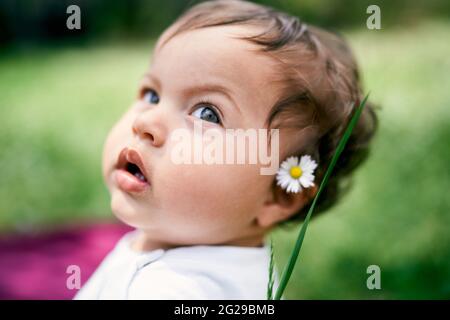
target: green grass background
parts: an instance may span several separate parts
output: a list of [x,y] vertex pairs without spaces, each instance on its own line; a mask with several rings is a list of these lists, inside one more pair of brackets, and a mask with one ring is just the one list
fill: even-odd
[[[373,31],[363,30],[345,32],[354,48],[362,69],[365,87],[371,91],[371,100],[383,107],[379,110],[380,126],[370,158],[354,177],[354,188],[336,207],[313,220],[309,227],[299,260],[286,293],[286,298],[366,298],[371,299],[450,298],[450,200],[449,196],[450,132],[450,22],[430,21],[414,26]],[[98,44],[5,50],[0,52],[0,229],[3,233],[36,230],[84,220],[110,218],[109,199],[102,182],[100,162],[103,142],[109,129],[135,97],[138,82],[149,62],[153,40],[141,42]],[[275,253],[278,271],[282,270],[297,234],[297,228],[289,231],[281,230],[275,232]],[[381,267],[381,290],[367,290],[367,267],[373,264]]]

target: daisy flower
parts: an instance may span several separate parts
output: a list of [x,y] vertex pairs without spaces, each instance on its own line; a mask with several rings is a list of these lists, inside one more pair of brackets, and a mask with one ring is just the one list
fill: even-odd
[[276,175],[277,185],[284,189],[289,193],[297,193],[302,191],[302,187],[307,188],[314,186],[314,177],[313,173],[317,166],[317,164],[309,155],[305,155],[300,158],[300,162],[298,157],[292,156],[285,160],[281,165]]

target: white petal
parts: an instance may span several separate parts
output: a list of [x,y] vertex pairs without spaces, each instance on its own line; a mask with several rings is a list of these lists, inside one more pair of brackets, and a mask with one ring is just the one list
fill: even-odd
[[313,181],[315,176],[311,173],[307,172],[306,172],[301,176],[305,178]]
[[281,168],[285,170],[289,170],[291,166],[287,161],[285,161],[281,164]]
[[311,175],[314,171],[317,166],[317,164],[314,160],[308,161],[305,160],[303,163],[303,166],[301,168],[303,172],[303,174],[307,174]]
[[276,180],[279,181],[283,180],[291,178],[290,177],[290,176],[287,172],[283,171],[281,172],[279,172],[276,176]]
[[311,179],[306,178],[302,176],[300,179],[300,182],[301,184],[304,188],[308,188],[314,185]]
[[284,176],[280,176],[278,180],[278,186],[279,184],[282,188],[286,188],[292,180],[293,179],[289,176],[288,175]]
[[303,167],[310,162],[311,159],[309,155],[303,155],[300,160],[300,166]]
[[301,189],[301,188],[300,184],[298,180],[292,180],[290,184],[288,186],[286,190],[287,192],[298,193]]
[[290,168],[294,166],[298,166],[298,164],[299,162],[297,157],[293,156],[289,157],[286,161],[289,165],[289,169]]
[[276,175],[278,176],[282,175],[286,175],[288,174],[288,170],[282,169],[284,168],[279,168]]
[[285,168],[280,168],[279,170],[278,168],[277,175],[279,175],[288,174],[288,170],[283,169]]
[[304,156],[303,158],[302,156],[301,162],[302,168],[313,168],[316,166],[316,162],[309,157],[311,156]]
[[315,171],[308,169],[302,169],[302,173],[304,173],[301,175],[305,175],[309,176],[313,175],[313,172]]
[[307,163],[305,163],[302,167],[302,171],[307,172],[312,172],[314,170],[313,166],[311,162]]
[[315,179],[315,178],[314,174],[310,173],[305,173],[304,176],[305,178],[311,181],[314,181]]

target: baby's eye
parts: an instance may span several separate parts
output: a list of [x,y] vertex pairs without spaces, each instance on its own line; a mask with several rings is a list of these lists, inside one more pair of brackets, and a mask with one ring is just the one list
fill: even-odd
[[200,104],[198,108],[192,113],[192,115],[202,120],[212,122],[217,124],[221,124],[220,118],[216,111],[212,108],[205,104]]
[[144,93],[143,97],[142,99],[146,102],[150,104],[158,104],[159,102],[159,97],[157,93],[153,90],[151,89],[147,89]]

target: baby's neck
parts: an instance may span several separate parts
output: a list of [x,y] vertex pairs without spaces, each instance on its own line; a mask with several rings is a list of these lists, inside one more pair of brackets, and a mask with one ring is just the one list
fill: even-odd
[[[152,251],[158,249],[162,249],[166,250],[177,247],[191,245],[195,244],[171,244],[153,239],[149,238],[143,231],[140,231],[132,241],[130,245],[132,250],[138,252],[145,252]],[[222,243],[212,244],[208,244],[211,245],[239,246],[244,247],[262,247],[264,244],[264,236],[253,236],[255,237],[247,238],[235,239]]]
[[138,252],[144,252],[151,251],[159,249],[163,249],[166,250],[171,248],[173,247],[163,242],[154,240],[155,239],[150,239],[143,231],[139,231],[136,235],[132,240],[130,244],[132,250]]

